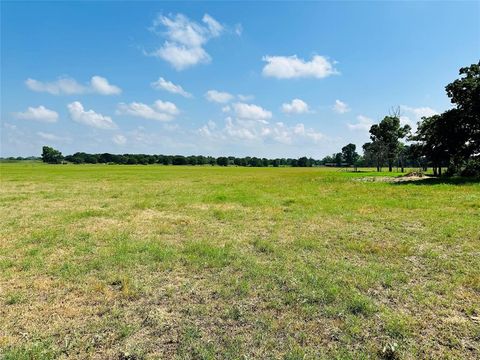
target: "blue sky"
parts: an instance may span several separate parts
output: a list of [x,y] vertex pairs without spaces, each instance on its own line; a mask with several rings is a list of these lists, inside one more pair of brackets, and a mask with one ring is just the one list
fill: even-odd
[[451,107],[443,86],[458,77],[458,68],[478,61],[480,54],[480,2],[360,2],[165,2],[59,2],[41,3],[1,2],[1,156],[40,155],[42,145],[51,145],[67,154],[79,151],[91,152],[225,155],[273,157],[297,157],[305,155],[319,158],[337,151],[350,141],[360,146],[368,139],[368,127],[387,114],[392,106],[401,106],[402,122],[414,125],[421,116],[443,111]]

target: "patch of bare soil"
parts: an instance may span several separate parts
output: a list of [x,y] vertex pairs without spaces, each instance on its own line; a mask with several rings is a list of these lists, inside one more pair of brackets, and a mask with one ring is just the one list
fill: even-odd
[[[412,172],[398,177],[382,176],[373,176],[365,177],[354,179],[354,181],[365,182],[384,182],[391,183],[404,182],[408,181],[409,182],[414,181],[423,180],[426,178],[424,174],[420,172]],[[432,178],[434,177],[430,177],[428,178]]]

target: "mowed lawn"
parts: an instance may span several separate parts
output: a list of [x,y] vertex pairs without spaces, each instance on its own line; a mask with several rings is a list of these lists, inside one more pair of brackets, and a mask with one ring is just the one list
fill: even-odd
[[369,358],[412,359],[472,359],[480,357],[480,182],[424,180],[398,183],[361,180],[379,173],[365,171],[357,173],[321,168],[265,168],[77,165],[17,164],[0,164],[0,359],[92,358],[97,359],[355,359]]

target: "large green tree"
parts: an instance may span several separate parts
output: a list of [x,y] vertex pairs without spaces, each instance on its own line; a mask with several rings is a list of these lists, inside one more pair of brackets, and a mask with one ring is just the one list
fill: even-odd
[[345,162],[350,166],[354,166],[358,160],[359,159],[359,155],[356,151],[356,145],[352,143],[348,144],[342,148],[342,156]]
[[469,161],[480,162],[480,63],[462,68],[458,71],[461,77],[446,86],[446,91],[452,102],[456,107],[441,114],[423,118],[419,125],[417,132],[411,139],[418,141],[423,153],[431,162],[435,172],[443,166],[447,166],[450,174],[459,173],[462,167]]
[[[393,165],[399,153],[401,146],[400,140],[404,138],[409,133],[411,129],[409,125],[401,126],[399,116],[395,114],[391,116],[387,116],[378,124],[373,125],[370,129],[370,137],[372,141],[371,151],[382,151],[387,161],[390,173],[392,171]],[[377,163],[377,171],[379,167]]]
[[43,146],[42,151],[42,161],[46,163],[54,164],[58,164],[62,162],[63,158],[63,156],[61,152],[51,147],[47,146]]
[[465,160],[474,155],[480,155],[480,60],[477,64],[473,64],[468,67],[464,67],[459,70],[460,79],[454,81],[446,86],[446,90],[447,94],[450,98],[452,103],[456,105],[456,110],[452,115],[452,111],[447,111],[449,117],[456,117],[456,127],[460,129],[456,130],[463,138],[459,139],[458,143],[462,148],[462,152]]

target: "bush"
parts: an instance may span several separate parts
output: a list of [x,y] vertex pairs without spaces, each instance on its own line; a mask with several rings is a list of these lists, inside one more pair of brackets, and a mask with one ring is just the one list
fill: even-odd
[[478,159],[472,159],[468,161],[467,162],[464,168],[461,172],[461,176],[470,177],[480,177],[480,158],[476,158]]

